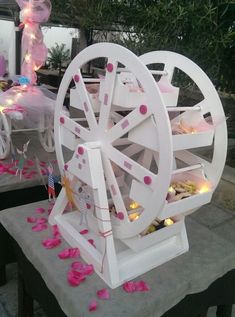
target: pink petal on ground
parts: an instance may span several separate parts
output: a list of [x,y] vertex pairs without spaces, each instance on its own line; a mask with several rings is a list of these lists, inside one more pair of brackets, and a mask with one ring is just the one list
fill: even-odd
[[86,229],[82,230],[79,232],[81,235],[84,235],[88,233],[89,231]]
[[38,207],[38,209],[37,207],[35,211],[38,213],[42,213],[41,214],[45,212],[45,209],[40,207]]
[[85,275],[90,275],[94,273],[94,268],[92,264],[87,264],[89,265],[85,265],[81,270],[81,272]]
[[127,293],[131,293],[135,292],[135,283],[131,281],[127,282],[126,281],[123,285],[123,291],[124,289]]
[[77,248],[69,248],[62,250],[58,255],[58,257],[61,259],[75,258],[79,256],[80,256],[80,250]]
[[96,247],[93,239],[88,239],[88,241],[95,249]]
[[36,225],[32,227],[32,230],[35,232],[39,232],[47,229],[48,228],[47,224],[43,223],[43,224],[38,223],[40,224],[36,224]]
[[26,162],[28,166],[34,166],[34,161],[32,160],[27,160]]
[[79,272],[72,270],[71,270],[67,273],[67,277],[68,283],[72,286],[78,286],[81,282],[85,280],[85,276],[83,275]]
[[110,299],[110,294],[108,290],[109,289],[104,288],[102,289],[97,291],[97,294],[98,298],[108,300],[106,299]]
[[150,288],[148,284],[142,280],[141,281],[135,282],[135,290],[141,292],[149,291],[150,289]]
[[61,240],[58,238],[50,238],[46,239],[42,241],[42,245],[47,249],[55,248],[56,247],[61,244]]
[[33,217],[27,217],[27,222],[30,223],[36,223],[37,222],[37,218]]
[[47,219],[45,218],[38,218],[36,222],[39,224],[42,224],[47,223]]
[[96,300],[92,300],[89,304],[88,308],[90,312],[98,310],[97,309],[97,307],[98,305]]

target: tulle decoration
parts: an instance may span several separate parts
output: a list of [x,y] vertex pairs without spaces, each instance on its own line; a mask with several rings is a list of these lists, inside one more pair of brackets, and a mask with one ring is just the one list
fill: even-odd
[[39,69],[45,62],[47,54],[47,49],[43,41],[43,36],[42,32],[40,28],[40,23],[48,21],[51,11],[51,4],[50,0],[43,0],[39,1],[35,0],[30,1],[20,0],[16,0],[21,10],[21,17],[22,21],[21,26],[24,29],[22,37],[22,52],[23,62],[21,71],[22,75],[26,76],[29,80],[31,85],[36,83],[36,75],[35,71]]
[[81,285],[79,284],[87,278],[80,272],[74,270],[70,270],[67,275],[67,279],[69,284],[72,286],[76,286]]
[[89,304],[88,308],[90,312],[98,310],[97,309],[97,307],[98,305],[96,300],[92,300]]
[[102,289],[97,291],[97,294],[98,298],[103,299],[105,300],[110,299],[110,294],[108,290],[109,289],[104,288]]
[[63,250],[58,254],[58,257],[61,259],[75,258],[80,256],[80,250],[77,248],[68,248]]
[[125,282],[123,285],[123,290],[124,290],[128,293],[141,292],[145,292],[150,290],[150,288],[148,284],[142,280],[140,281],[135,282],[133,281]]
[[46,239],[42,241],[42,245],[47,249],[51,249],[56,247],[61,244],[61,240],[58,238],[50,238]]

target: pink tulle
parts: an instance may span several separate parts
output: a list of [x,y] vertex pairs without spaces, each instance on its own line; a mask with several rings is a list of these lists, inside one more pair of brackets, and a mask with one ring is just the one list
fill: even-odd
[[44,213],[45,211],[45,209],[40,207],[38,209],[37,207],[35,211],[38,213]]
[[61,259],[75,258],[79,256],[80,256],[80,250],[77,248],[69,248],[62,250],[58,255],[58,257]]
[[90,303],[88,308],[90,312],[98,310],[97,309],[97,307],[98,305],[96,300],[92,300]]
[[50,238],[46,239],[42,241],[42,245],[47,249],[51,249],[56,247],[61,244],[61,240],[58,238]]
[[127,293],[142,292],[149,291],[150,289],[149,285],[145,282],[142,280],[140,281],[135,282],[133,281],[125,282],[123,285],[123,291],[124,289]]
[[109,289],[104,288],[102,289],[97,291],[97,294],[98,298],[108,300],[106,299],[110,299],[110,294],[108,290]]
[[84,235],[88,233],[89,231],[86,229],[82,230],[79,232],[81,235]]
[[83,274],[74,270],[70,270],[67,275],[67,279],[69,284],[72,286],[78,286],[81,282],[85,280],[86,278]]
[[47,224],[43,223],[42,224],[41,223],[34,225],[32,228],[32,230],[35,232],[39,232],[47,229],[48,228]]

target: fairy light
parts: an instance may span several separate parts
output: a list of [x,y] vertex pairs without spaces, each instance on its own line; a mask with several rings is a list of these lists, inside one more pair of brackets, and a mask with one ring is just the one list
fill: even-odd
[[30,54],[26,54],[25,57],[25,61],[27,62],[31,61],[30,60],[31,55]]
[[170,192],[171,193],[175,191],[173,187],[171,185],[168,190],[168,192]]
[[136,213],[130,213],[132,214],[128,215],[130,221],[134,221],[138,219],[140,216],[138,212],[134,212]]
[[11,99],[7,99],[6,101],[8,105],[12,105],[14,101]]
[[31,39],[36,39],[36,38],[35,34],[31,33],[30,36]]
[[174,221],[170,218],[168,218],[164,220],[164,224],[165,226],[169,226],[174,224]]
[[210,191],[210,187],[209,184],[206,183],[202,185],[202,187],[197,191],[200,193],[205,193]]
[[138,203],[133,201],[129,206],[131,209],[136,209],[140,206],[139,205]]
[[0,105],[0,112],[4,112],[2,111],[6,108],[4,106]]

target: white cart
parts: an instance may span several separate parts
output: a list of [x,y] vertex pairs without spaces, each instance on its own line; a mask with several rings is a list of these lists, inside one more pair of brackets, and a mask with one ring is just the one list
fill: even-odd
[[[97,273],[113,288],[189,250],[184,221],[184,216],[210,201],[213,193],[220,179],[225,162],[227,145],[226,123],[222,106],[214,86],[204,72],[195,64],[185,57],[172,52],[156,51],[138,57],[127,49],[116,44],[100,43],[91,46],[82,51],[71,63],[66,72],[60,86],[55,111],[54,123],[56,153],[61,174],[70,180],[75,200],[79,203],[79,188],[81,187],[91,193],[86,213],[87,223],[80,221],[84,211],[74,210],[64,213],[68,200],[65,187],[60,194],[49,218],[50,224],[58,224],[62,234],[70,245],[80,248],[82,256],[86,261],[93,264]],[[180,107],[178,100],[180,87],[174,87],[172,81],[175,71],[185,73],[195,83],[202,94],[203,100],[191,107]],[[105,58],[105,76],[91,79],[84,79],[81,72],[82,66],[98,58]],[[173,184],[193,182],[194,193],[181,200],[169,199]],[[70,110],[77,111],[79,121],[64,115],[62,109],[65,95],[72,80],[76,84],[70,95]],[[196,154],[194,150],[201,147],[213,147],[212,157],[208,160]],[[162,229],[147,234],[143,234],[152,223],[167,220]],[[71,152],[71,158],[65,161],[64,156],[64,147]],[[89,85],[95,83],[98,91],[92,92]],[[84,228],[88,229],[88,235],[79,234]]]
[[56,95],[52,93],[43,87],[34,87],[31,89],[25,88],[21,86],[16,86],[1,94],[0,95],[0,159],[5,159],[9,154],[11,147],[11,134],[14,133],[30,131],[38,131],[39,140],[44,149],[48,152],[54,152],[54,142],[53,123],[54,111]]

